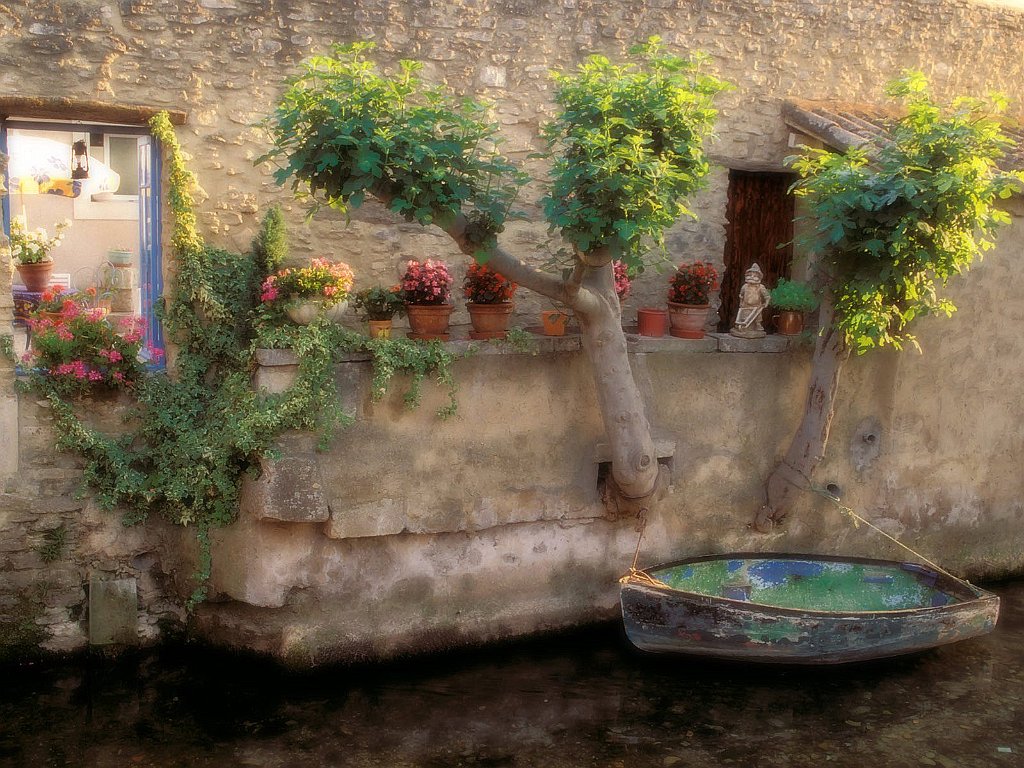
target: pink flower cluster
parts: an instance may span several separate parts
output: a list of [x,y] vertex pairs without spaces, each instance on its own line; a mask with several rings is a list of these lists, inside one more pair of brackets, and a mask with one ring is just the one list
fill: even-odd
[[[32,347],[24,362],[31,367],[32,375],[46,380],[48,385],[65,395],[81,395],[92,391],[96,386],[131,387],[144,375],[145,368],[139,354],[143,335],[144,321],[140,318],[125,318],[117,327],[106,319],[104,310],[83,308],[78,309],[54,319],[41,318],[34,321]],[[159,359],[163,351],[150,350],[150,360]]]
[[279,295],[279,291],[276,285],[278,275],[274,274],[267,277],[264,281],[261,287],[261,301],[267,303],[272,302],[277,299]]
[[118,335],[130,344],[136,344],[141,341],[143,334],[144,322],[143,318],[136,316],[131,317],[127,317],[119,319],[119,328]]
[[631,289],[631,281],[626,264],[620,260],[613,261],[614,282],[616,294],[620,300],[626,299]]
[[450,303],[452,278],[445,263],[428,259],[422,263],[415,261],[409,261],[404,275],[401,281],[401,289],[406,303],[413,304],[441,305]]
[[324,298],[328,304],[335,304],[347,298],[354,284],[354,273],[346,263],[316,258],[311,260],[309,266],[301,268],[287,268],[267,277],[261,285],[261,301],[269,304],[280,298],[288,299],[301,298]]
[[102,381],[104,377],[103,373],[95,369],[90,368],[83,360],[75,360],[70,362],[60,364],[51,369],[50,374],[58,376],[72,376],[80,381],[88,381],[93,382]]

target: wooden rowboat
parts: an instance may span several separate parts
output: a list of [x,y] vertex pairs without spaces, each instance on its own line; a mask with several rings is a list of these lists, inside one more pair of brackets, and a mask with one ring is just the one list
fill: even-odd
[[819,555],[736,553],[693,558],[637,571],[622,578],[620,597],[626,633],[632,643],[643,651],[684,654],[756,662],[802,664],[836,664],[874,659],[915,652],[985,634],[995,628],[1000,599],[992,593],[918,564],[893,561]]

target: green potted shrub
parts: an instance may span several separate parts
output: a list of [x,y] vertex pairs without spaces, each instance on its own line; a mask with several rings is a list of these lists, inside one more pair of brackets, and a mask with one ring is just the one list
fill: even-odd
[[402,292],[399,286],[387,288],[378,285],[361,291],[355,294],[353,305],[356,310],[366,315],[369,328],[369,334],[371,338],[390,338],[394,315],[405,315],[405,309]]
[[771,305],[779,311],[777,322],[777,330],[780,335],[797,335],[803,331],[804,323],[804,313],[814,310],[818,305],[818,299],[809,285],[799,281],[791,281],[784,278],[779,278],[776,287],[771,290]]

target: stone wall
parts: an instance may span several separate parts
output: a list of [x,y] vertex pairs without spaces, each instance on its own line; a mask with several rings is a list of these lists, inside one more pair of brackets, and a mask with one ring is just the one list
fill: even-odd
[[[85,1],[72,4],[51,1],[9,3],[0,10],[0,95],[73,97],[178,108],[190,113],[181,137],[202,185],[199,224],[212,241],[227,248],[246,250],[263,211],[274,201],[289,208],[296,259],[324,253],[351,262],[361,285],[393,284],[407,258],[448,258],[460,276],[465,264],[442,234],[396,223],[392,215],[370,204],[347,229],[341,217],[324,214],[309,226],[302,223],[300,210],[270,178],[270,168],[251,163],[266,147],[257,123],[269,114],[283,82],[303,57],[336,41],[375,40],[384,65],[405,57],[425,61],[424,78],[492,101],[511,153],[541,179],[544,169],[525,155],[539,148],[537,129],[552,111],[549,68],[568,69],[592,52],[620,56],[630,44],[658,33],[669,45],[708,52],[715,70],[737,86],[722,97],[718,140],[709,148],[720,165],[695,205],[697,222],[681,222],[669,239],[669,257],[675,261],[697,257],[721,261],[728,168],[779,169],[790,150],[779,107],[785,97],[879,102],[884,84],[908,67],[924,70],[941,96],[999,89],[1015,96],[1023,78],[1021,12],[965,0],[871,0],[743,2],[739,0],[606,2],[583,0],[367,0],[341,3],[330,0]],[[523,254],[545,253],[550,244],[544,225],[523,223],[512,227],[504,242]],[[664,298],[664,278],[654,273],[643,276],[625,310]],[[541,301],[523,294],[519,311],[534,318]],[[529,212],[537,218],[538,184],[525,197]]]
[[[884,84],[908,66],[926,71],[940,96],[999,88],[1018,98],[1024,75],[1024,14],[994,5],[951,0],[741,2],[737,0],[614,2],[514,0],[316,1],[35,0],[0,5],[0,97],[65,97],[187,110],[179,135],[199,178],[199,222],[210,243],[245,251],[266,206],[278,201],[288,212],[295,259],[324,254],[351,262],[360,286],[394,283],[406,258],[443,258],[464,269],[445,235],[402,224],[371,203],[349,225],[327,213],[306,225],[300,209],[253,160],[266,148],[259,122],[302,57],[335,41],[373,38],[386,65],[405,57],[424,60],[426,79],[491,100],[512,152],[540,180],[544,169],[525,155],[538,148],[537,128],[551,114],[549,68],[566,69],[594,51],[617,56],[634,42],[659,33],[670,45],[703,50],[736,88],[723,96],[718,138],[709,148],[718,165],[694,206],[699,220],[680,223],[669,236],[669,258],[722,260],[728,169],[779,170],[791,147],[780,114],[785,97],[877,102]],[[202,609],[199,626],[212,636],[307,663],[333,656],[379,655],[536,630],[614,614],[614,578],[628,564],[636,538],[632,522],[607,519],[597,497],[601,431],[588,374],[572,347],[529,354],[484,354],[458,364],[461,410],[455,422],[436,424],[429,404],[411,414],[396,400],[368,403],[365,362],[351,361],[340,368],[346,398],[361,417],[323,457],[311,454],[299,438],[290,444],[291,469],[320,479],[314,515],[304,522],[273,519],[265,489],[249,488],[243,519],[217,539],[214,584],[220,600]],[[1015,260],[1024,242],[1019,215],[997,251],[953,290],[963,310],[953,321],[922,324],[924,356],[879,354],[852,361],[841,392],[841,410],[823,477],[844,487],[847,500],[946,565],[980,577],[1019,572],[1022,565],[1019,416],[1021,405],[1020,279]],[[862,531],[854,531],[826,504],[810,501],[784,532],[764,539],[747,530],[762,478],[789,438],[801,405],[808,354],[805,349],[749,353],[669,342],[635,347],[634,361],[673,475],[674,491],[648,532],[649,559],[747,547],[878,552]],[[188,539],[155,524],[132,530],[73,494],[81,472],[73,459],[55,454],[46,409],[29,396],[14,394],[11,364],[0,361],[0,484],[0,610],[3,632],[57,649],[81,648],[87,641],[87,585],[97,581],[135,580],[140,636],[153,637],[158,620],[179,616],[174,606],[190,572]],[[541,261],[551,245],[545,225],[534,222],[512,225],[504,243]],[[624,311],[664,300],[664,277],[650,271],[639,279]],[[42,562],[47,533],[65,528],[65,544],[56,562]],[[0,335],[9,327],[9,269],[0,269]],[[517,323],[529,325],[545,302],[522,294]],[[537,217],[538,181],[527,191],[527,211]],[[877,436],[878,456],[864,449],[868,432]],[[113,415],[117,404],[102,404],[96,415]]]

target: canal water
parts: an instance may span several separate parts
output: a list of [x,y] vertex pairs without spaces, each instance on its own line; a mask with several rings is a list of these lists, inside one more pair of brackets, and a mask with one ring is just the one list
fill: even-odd
[[1003,599],[1000,624],[992,635],[910,657],[843,668],[779,669],[640,655],[630,648],[619,627],[610,624],[534,642],[411,660],[381,667],[339,668],[296,675],[266,663],[191,646],[168,649],[138,657],[64,665],[40,663],[4,669],[0,678],[0,765],[21,767],[248,766],[345,766],[385,768],[470,766],[635,768],[804,767],[895,768],[927,766],[974,768],[1024,766],[1024,582],[994,586]]

